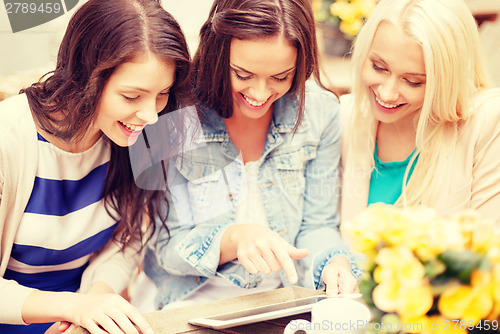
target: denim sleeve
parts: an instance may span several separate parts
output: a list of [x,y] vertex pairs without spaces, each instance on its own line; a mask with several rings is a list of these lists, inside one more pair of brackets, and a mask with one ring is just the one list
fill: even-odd
[[296,239],[296,247],[301,248],[309,248],[309,254],[305,259],[298,261],[304,272],[303,285],[310,288],[319,289],[325,287],[321,277],[323,269],[335,256],[344,256],[350,261],[352,274],[359,280],[361,272],[357,266],[348,246],[342,241],[339,230],[340,221],[337,209],[339,192],[338,171],[340,160],[340,146],[341,130],[338,99],[332,94],[325,93],[310,96],[309,100],[316,99],[309,104],[316,108],[313,112],[323,115],[315,118],[317,122],[310,125],[316,127],[321,134],[316,157],[307,163],[305,174],[306,184],[304,196],[303,219],[301,228]]
[[[221,238],[232,220],[233,212],[229,211],[222,215],[201,223],[193,223],[192,212],[186,183],[182,183],[170,188],[168,197],[169,206],[167,226],[169,231],[165,230],[157,217],[156,224],[156,234],[152,241],[158,264],[169,273],[176,275],[191,275],[207,277],[215,276],[220,258],[220,250]],[[166,212],[166,205],[162,211]]]

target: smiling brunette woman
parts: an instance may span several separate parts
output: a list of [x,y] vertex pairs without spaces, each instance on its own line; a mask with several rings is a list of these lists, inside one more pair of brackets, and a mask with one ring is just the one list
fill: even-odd
[[68,333],[79,325],[94,333],[151,333],[152,329],[138,311],[117,294],[126,287],[139,258],[142,239],[141,227],[145,214],[158,219],[160,203],[165,203],[164,193],[139,189],[134,182],[127,146],[132,145],[147,124],[155,123],[160,115],[179,108],[189,72],[189,56],[183,34],[178,24],[157,2],[146,0],[89,0],[75,13],[70,22],[59,51],[56,70],[48,74],[45,80],[34,84],[21,94],[0,103],[0,229],[1,251],[0,276],[0,333],[44,333],[53,322],[64,321],[60,328]]
[[[340,123],[337,97],[321,86],[318,73],[318,59],[313,16],[309,0],[216,0],[200,33],[200,44],[194,58],[193,79],[205,147],[185,153],[175,165],[172,178],[177,180],[175,189],[171,187],[173,204],[167,224],[171,233],[170,241],[162,231],[158,237],[159,243],[149,245],[145,257],[144,270],[159,288],[156,298],[156,309],[176,301],[197,302],[263,291],[297,283],[316,289],[327,288],[327,294],[350,293],[357,291],[356,275],[360,274],[351,260],[350,252],[339,237],[339,220],[336,210],[338,195],[338,171],[340,147]],[[316,81],[306,82],[312,76]]]
[[343,224],[372,203],[379,202],[400,205],[424,205],[434,207],[440,214],[451,214],[464,209],[474,209],[485,217],[500,221],[500,161],[498,154],[500,147],[500,90],[490,88],[489,79],[484,68],[476,23],[463,0],[381,0],[356,39],[352,60],[355,71],[353,93],[342,100],[344,123],[342,160],[343,164],[342,220]]

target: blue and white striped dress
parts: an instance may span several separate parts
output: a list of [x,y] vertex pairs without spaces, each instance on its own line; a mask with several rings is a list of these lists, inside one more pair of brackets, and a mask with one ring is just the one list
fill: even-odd
[[[102,137],[89,149],[82,153],[71,153],[61,150],[38,135],[39,164],[32,192],[15,239],[10,260],[4,278],[16,280],[21,285],[48,291],[75,291],[79,288],[82,274],[88,264],[90,255],[105,245],[116,228],[117,223],[106,212],[102,198],[102,192],[110,155],[109,145]],[[34,324],[29,326],[0,324],[0,333],[4,334],[17,333],[43,333],[52,324]]]

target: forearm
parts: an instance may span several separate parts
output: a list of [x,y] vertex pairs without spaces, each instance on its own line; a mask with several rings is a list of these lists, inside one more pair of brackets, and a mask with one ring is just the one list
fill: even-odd
[[340,235],[337,229],[331,226],[314,227],[310,226],[299,234],[296,245],[298,247],[308,247],[310,250],[310,255],[306,258],[300,261],[301,266],[306,274],[304,283],[304,286],[315,289],[321,289],[324,285],[322,278],[322,273],[325,267],[333,261],[342,260],[349,264],[350,270],[356,279],[359,279],[362,273],[356,263],[356,261],[348,246],[342,242]]
[[25,324],[22,317],[22,309],[25,301],[34,290],[34,289],[22,286],[12,280],[7,280],[0,277],[0,323],[13,324]]
[[86,293],[95,282],[104,282],[112,289],[114,293],[119,293],[127,287],[132,276],[140,261],[141,253],[139,252],[140,246],[140,241],[134,241],[122,251],[119,247],[122,247],[111,239],[103,250],[92,260],[82,276],[82,281],[79,292]]
[[112,289],[104,283],[98,282],[91,287],[92,292],[87,294],[67,292],[55,292],[35,291],[28,296],[23,307],[22,312],[23,319],[27,323],[40,323],[61,321],[65,321],[71,323],[75,326],[80,326],[85,327],[91,333],[111,332],[115,333],[120,328],[127,332],[135,326],[143,333],[153,333],[152,329],[136,308],[135,308],[119,295],[106,292]]
[[29,295],[24,304],[22,310],[22,317],[26,323],[40,323],[62,321],[68,321],[67,310],[67,306],[71,304],[75,304],[80,297],[80,294],[69,292],[51,292],[35,290]]
[[[66,321],[70,320],[67,311],[68,311],[67,306],[79,303],[82,297],[82,294],[70,292],[55,292],[35,290],[28,297],[23,305],[22,316],[26,323],[38,323],[62,321]],[[103,282],[95,282],[90,288],[87,293],[90,294],[113,294],[114,290],[107,284]]]
[[177,275],[180,273],[184,275],[190,275],[210,277],[215,275],[219,264],[221,239],[228,225],[221,225],[215,224],[205,224],[190,228],[179,229],[171,231],[171,238],[153,245],[156,260],[161,267],[168,272]]
[[91,294],[96,293],[94,294],[105,293],[115,293],[114,289],[111,286],[104,282],[100,281],[99,281],[92,284],[87,293]]
[[235,229],[235,224],[227,228],[222,237],[220,247],[220,254],[219,265],[229,262],[237,258],[237,249],[236,245],[237,233],[236,234],[237,229]]

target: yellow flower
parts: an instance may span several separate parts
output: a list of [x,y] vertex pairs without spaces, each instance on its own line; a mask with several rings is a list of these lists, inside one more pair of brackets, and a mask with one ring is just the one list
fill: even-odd
[[500,235],[499,229],[494,221],[481,218],[478,213],[472,210],[468,210],[459,213],[453,217],[455,221],[459,223],[465,240],[466,247],[471,250],[483,254],[488,252],[488,250],[495,246],[497,240]]
[[491,263],[500,263],[500,244],[497,239],[497,244],[493,245],[488,251],[487,256]]
[[472,210],[467,210],[454,215],[453,220],[457,221],[460,225],[467,247],[470,247],[472,244],[473,233],[475,228],[475,226],[478,222],[478,214]]
[[[372,215],[378,217],[383,223],[384,228],[381,233],[381,237],[387,244],[397,246],[404,245],[411,250],[420,250],[425,247],[426,251],[422,254],[432,254],[432,258],[443,251],[443,239],[450,235],[449,226],[446,230],[444,224],[438,224],[437,214],[434,210],[426,208],[415,208],[401,209],[386,205],[380,205],[376,206],[372,205],[369,210]],[[454,237],[448,244],[456,244],[457,240]]]
[[472,287],[458,284],[454,284],[444,291],[439,299],[438,304],[438,308],[441,313],[445,316],[451,319],[461,319],[465,313],[465,311],[472,299]]
[[[453,333],[466,333],[450,320],[460,320],[469,325],[486,319],[493,320],[500,320],[500,228],[490,221],[483,220],[474,211],[466,211],[452,217],[440,217],[434,210],[421,207],[404,209],[382,204],[373,204],[353,221],[346,229],[348,235],[353,236],[354,243],[366,250],[368,260],[372,265],[367,275],[377,283],[372,292],[373,305],[381,311],[398,317],[402,323],[409,325],[402,331],[407,333],[419,332],[436,334],[440,332]],[[472,258],[480,268],[472,272],[469,285],[459,284],[458,279],[454,283],[431,285],[431,277],[440,282],[447,280],[449,274],[471,263]],[[439,315],[427,318],[436,298]],[[470,259],[453,256],[453,254],[470,254]],[[485,270],[489,262],[491,269]],[[435,328],[428,328],[435,323]]]
[[424,279],[425,273],[425,269],[421,262],[405,247],[401,246],[399,247],[388,247],[381,249],[376,258],[376,262],[379,266],[375,268],[373,275],[375,281],[379,284],[374,288],[373,295],[374,304],[381,310],[388,312],[396,312],[406,318],[413,318],[421,316],[427,313],[432,306],[433,300],[432,289],[428,282]]
[[341,228],[343,235],[355,250],[365,254],[373,252],[381,241],[385,228],[385,222],[389,221],[390,217],[387,216],[386,211],[388,211],[385,206],[373,205],[361,213],[351,221],[343,223]]
[[379,283],[392,277],[395,280],[407,286],[420,285],[425,274],[425,269],[423,265],[413,254],[409,249],[403,246],[398,247],[386,247],[380,250],[380,251],[376,258],[376,262],[379,266],[374,271],[374,280]]
[[358,33],[362,27],[363,26],[363,22],[361,18],[354,18],[350,20],[342,20],[339,26],[340,30],[345,34],[352,36]]
[[420,322],[425,314],[431,309],[433,302],[433,298],[431,286],[426,282],[420,286],[415,288],[409,288],[402,291],[402,293],[399,307],[398,308],[398,312],[403,319],[411,319],[416,322]]
[[414,242],[409,244],[415,245],[414,246],[413,250],[417,250],[423,247],[433,254],[437,255],[448,249],[460,250],[464,249],[464,240],[460,229],[460,225],[455,221],[438,217],[435,213],[428,213],[420,219],[426,219],[426,222],[413,222],[414,229],[416,230],[416,235],[413,236]]
[[433,303],[433,297],[431,287],[428,283],[424,282],[421,286],[415,287],[406,287],[401,285],[397,282],[393,281],[394,282],[386,282],[378,284],[374,289],[372,295],[375,306],[379,309],[385,312],[395,312],[405,319],[419,319],[425,315],[430,309]]
[[437,255],[438,255],[442,252],[436,250],[436,248],[432,247],[428,244],[425,243],[419,247],[415,249],[415,253],[418,258],[425,262],[430,261],[436,259]]
[[472,273],[470,286],[455,284],[451,286],[443,292],[438,302],[438,308],[442,315],[450,319],[461,319],[467,321],[471,321],[475,324],[482,319],[485,319],[493,309],[493,287],[491,281],[492,279],[490,271],[479,271],[477,270]]
[[363,20],[369,16],[373,10],[376,4],[376,0],[336,0],[329,6],[330,14],[340,18],[340,30],[349,36],[354,36],[361,28],[364,22]]
[[385,312],[396,312],[399,302],[400,291],[400,287],[397,282],[393,281],[394,282],[387,282],[378,284],[374,289],[372,295],[373,301],[376,307],[381,310]]
[[492,311],[487,318],[491,320],[496,320],[500,318],[500,263],[497,263],[497,264],[493,266],[492,271],[492,283],[491,281],[493,291],[492,292],[494,304]]
[[337,16],[342,20],[352,20],[355,16],[356,18],[356,10],[355,6],[351,5],[347,0],[337,0],[330,5],[330,13],[335,16]]
[[382,234],[383,239],[390,245],[398,246],[400,245],[404,245],[406,240],[408,240],[408,227],[406,226],[409,222],[405,218],[403,215],[397,214],[390,217],[392,224],[388,225],[383,235]]
[[[376,248],[380,241],[379,236],[375,233],[356,231],[353,230],[348,232],[349,236],[345,238],[352,248],[357,251],[365,254],[372,253]],[[343,234],[349,229],[344,226],[342,229]]]

